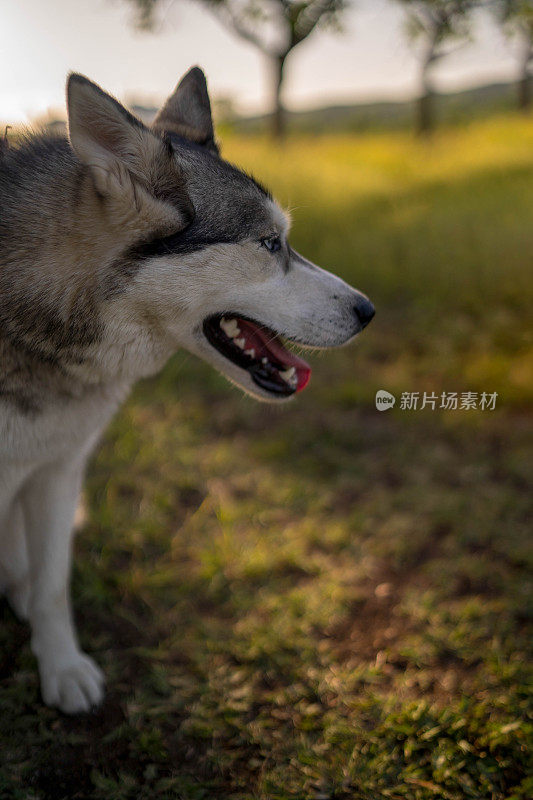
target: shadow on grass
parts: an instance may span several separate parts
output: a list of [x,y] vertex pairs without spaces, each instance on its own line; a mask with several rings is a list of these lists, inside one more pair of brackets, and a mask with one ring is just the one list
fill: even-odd
[[[4,781],[6,796],[71,797],[315,797],[321,791],[332,797],[376,797],[372,792],[417,790],[417,797],[461,797],[468,784],[471,797],[505,797],[526,778],[523,684],[528,650],[523,602],[527,578],[525,468],[521,461],[525,421],[505,414],[476,423],[431,417],[376,416],[377,412],[338,411],[333,415],[313,406],[276,415],[254,406],[228,406],[226,391],[188,407],[179,420],[165,404],[151,410],[134,399],[115,425],[89,475],[90,493],[104,505],[92,509],[79,543],[80,558],[75,577],[76,608],[84,642],[105,666],[110,685],[104,708],[89,717],[70,720],[38,705],[35,667],[24,641],[28,633],[3,607],[2,645],[9,656],[2,668]],[[172,428],[177,427],[189,469],[185,490],[173,464]],[[133,437],[133,460],[122,436],[143,420]],[[436,747],[448,771],[444,774],[432,758]]]

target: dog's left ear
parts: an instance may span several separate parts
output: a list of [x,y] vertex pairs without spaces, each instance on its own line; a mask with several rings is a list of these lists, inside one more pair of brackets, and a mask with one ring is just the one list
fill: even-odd
[[219,150],[214,137],[214,130],[210,103],[205,75],[201,69],[197,66],[190,69],[181,80],[176,88],[156,117],[152,125],[153,129],[177,134],[204,147],[218,156]]
[[158,136],[129,113],[120,103],[82,75],[72,74],[68,78],[67,95],[69,138],[75,155],[91,174],[95,188],[100,195],[108,199],[115,218],[123,229],[128,225],[139,235],[157,234],[164,236],[185,229],[194,215],[194,210],[186,189],[186,183],[168,149]]

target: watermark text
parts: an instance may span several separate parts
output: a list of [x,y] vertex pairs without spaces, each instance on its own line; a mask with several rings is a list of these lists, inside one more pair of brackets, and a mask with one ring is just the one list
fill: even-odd
[[[498,392],[475,392],[471,391],[459,392],[423,392],[402,392],[398,406],[400,410],[421,410],[426,409],[435,410],[439,409],[446,410],[464,410],[495,411]],[[396,397],[388,391],[381,389],[376,392],[375,401],[376,408],[381,411],[393,408],[396,402]]]

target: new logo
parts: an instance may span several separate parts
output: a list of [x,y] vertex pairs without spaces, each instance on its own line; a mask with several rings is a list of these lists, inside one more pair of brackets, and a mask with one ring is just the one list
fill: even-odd
[[377,390],[375,397],[375,405],[378,410],[382,411],[390,409],[395,405],[396,399],[394,395],[384,390]]

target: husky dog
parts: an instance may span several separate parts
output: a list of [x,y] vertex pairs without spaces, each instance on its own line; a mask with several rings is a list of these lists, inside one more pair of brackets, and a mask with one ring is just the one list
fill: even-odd
[[367,297],[296,253],[287,243],[288,218],[261,184],[221,158],[215,140],[205,76],[196,66],[186,74],[149,129],[89,79],[72,73],[67,86],[69,138],[31,137],[15,147],[0,150],[0,585],[18,616],[30,620],[32,650],[37,658],[44,702],[70,714],[88,710],[102,700],[103,675],[97,665],[78,648],[69,597],[72,528],[85,462],[105,426],[136,379],[157,371],[180,346],[206,360],[244,391],[262,400],[283,401],[304,388],[311,372],[307,363],[285,348],[280,336],[304,346],[329,347],[344,344],[365,327],[375,312]]

